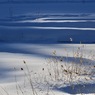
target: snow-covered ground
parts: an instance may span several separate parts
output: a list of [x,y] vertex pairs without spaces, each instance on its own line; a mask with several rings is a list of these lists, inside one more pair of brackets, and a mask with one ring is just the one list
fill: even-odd
[[[0,95],[33,95],[33,91],[31,91],[31,87],[28,79],[27,78],[27,67],[28,65],[29,72],[31,75],[32,82],[34,87],[34,92],[36,89],[37,95],[46,95],[47,93],[50,95],[65,95],[78,94],[82,93],[86,95],[91,94],[89,95],[94,95],[95,93],[95,76],[91,75],[86,75],[86,74],[75,77],[73,81],[68,82],[70,79],[62,77],[64,79],[56,80],[50,80],[52,79],[46,77],[50,76],[46,73],[49,73],[45,70],[48,68],[47,64],[52,64],[47,62],[53,61],[50,59],[58,57],[57,58],[62,65],[66,64],[68,65],[72,63],[77,64],[81,63],[77,56],[75,59],[74,54],[78,50],[79,46],[81,48],[79,51],[83,54],[82,58],[83,57],[82,61],[83,61],[83,69],[85,66],[85,71],[89,72],[91,70],[95,72],[95,49],[95,45],[94,44],[90,45],[88,44],[84,45],[74,44],[33,44],[24,44],[6,43],[0,43]],[[60,58],[64,58],[62,59],[63,61],[61,63],[60,59]],[[74,85],[74,89],[72,89],[72,85]],[[68,77],[67,75],[64,77]],[[82,70],[81,67],[80,70]],[[76,78],[79,77],[78,79]]]
[[84,2],[87,0],[80,2],[78,0],[78,3],[74,1],[73,3],[69,2],[52,2],[50,1],[46,3],[44,2],[31,2],[24,2],[16,0],[11,1],[1,0],[0,3],[0,95],[80,95],[95,95],[95,39],[95,2]]

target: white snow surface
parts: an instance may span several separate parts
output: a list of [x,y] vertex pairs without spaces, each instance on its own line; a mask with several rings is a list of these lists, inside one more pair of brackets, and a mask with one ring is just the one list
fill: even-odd
[[[78,3],[75,3],[76,0],[72,3],[64,2],[66,3],[56,3],[56,1],[52,3],[50,2],[44,3],[40,3],[36,0],[39,3],[29,3],[28,0],[1,0],[0,3],[0,95],[83,95],[95,95],[95,39],[95,2],[89,2],[92,0],[81,0],[81,2],[78,0]],[[71,70],[72,67],[74,69],[73,65],[75,66],[80,73],[77,76],[77,72]],[[61,68],[58,63],[58,66],[62,69],[57,68],[60,72],[53,71],[56,70],[57,65],[55,65],[57,62],[61,64]],[[80,67],[79,63],[83,62],[82,67]],[[75,75],[71,77],[69,74],[73,74]],[[53,75],[56,73],[57,77]],[[90,1],[88,2],[83,2],[85,1]],[[72,43],[77,43],[75,44]],[[50,64],[52,63],[53,65]]]
[[[95,57],[93,56],[95,53],[95,45],[93,44],[83,44],[85,45],[79,44],[36,44],[12,43],[0,43],[0,95],[32,95],[33,91],[31,91],[31,87],[29,81],[27,81],[27,77],[25,77],[25,71],[27,75],[27,70],[26,66],[23,61],[25,61],[28,67],[29,71],[30,72],[33,85],[38,95],[46,95],[47,93],[50,95],[68,95],[77,94],[75,95],[81,94],[77,91],[74,92],[74,90],[71,91],[70,86],[68,83],[64,84],[64,80],[52,81],[48,80],[48,82],[44,79],[47,74],[47,72],[42,70],[43,68],[46,69],[47,69],[46,64],[50,64],[48,62],[50,58],[54,57],[53,53],[56,52],[56,53],[55,57],[59,57],[68,58],[68,65],[74,61],[74,52],[80,47],[81,49],[82,47],[81,52],[83,52],[83,59],[86,64],[85,66],[88,66],[90,62],[92,64],[91,66],[95,66],[95,61],[93,58]],[[84,75],[82,76],[80,76],[80,81],[78,81],[76,77],[75,81],[75,88],[79,87],[84,89],[82,90],[85,95],[94,95],[95,93],[95,79],[93,75],[93,80],[89,80],[89,79],[90,78]],[[66,60],[63,60],[62,64],[64,64]],[[86,86],[84,88],[81,84],[81,83]],[[76,61],[76,64],[78,64],[79,61]],[[88,79],[88,80],[85,80],[85,76]],[[23,70],[20,69],[23,68]],[[78,83],[80,84],[76,84],[76,83]],[[88,68],[91,69],[90,67]],[[49,86],[49,90],[48,88]],[[49,82],[51,83],[48,83]]]

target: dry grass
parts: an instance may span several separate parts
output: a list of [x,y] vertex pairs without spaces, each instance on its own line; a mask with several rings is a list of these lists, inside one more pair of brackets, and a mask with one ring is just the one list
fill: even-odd
[[[64,57],[57,57],[56,51],[53,52],[53,56],[51,58],[47,59],[45,66],[46,67],[42,67],[42,69],[40,73],[39,72],[33,73],[31,73],[27,65],[26,61],[23,61],[24,65],[25,65],[25,69],[23,68],[21,68],[21,70],[24,74],[24,76],[27,81],[24,81],[24,87],[26,83],[28,83],[31,89],[31,93],[28,95],[39,95],[39,93],[36,89],[40,88],[43,92],[43,88],[45,87],[46,87],[46,93],[44,94],[42,93],[42,95],[49,95],[51,92],[52,94],[53,95],[57,95],[53,93],[51,89],[52,88],[56,85],[58,85],[62,86],[67,85],[67,84],[72,86],[72,89],[74,89],[74,84],[79,84],[83,79],[83,82],[88,82],[94,79],[93,78],[92,76],[95,76],[95,65],[93,65],[90,63],[91,64],[87,66],[86,62],[85,64],[84,61],[84,53],[83,51],[85,47],[83,46],[79,47],[78,47],[76,51],[73,51],[73,61],[69,62],[68,53],[66,55],[68,56]],[[15,75],[16,89],[17,95],[27,95],[24,90],[28,88],[23,89],[23,87],[19,85],[17,81],[17,77]],[[9,94],[6,90],[2,88],[2,90],[7,94],[5,95],[9,95]],[[42,90],[40,87],[40,84],[43,84],[44,87],[43,86]],[[92,54],[92,59],[93,61],[94,57]],[[35,86],[36,83],[38,88],[37,88]],[[81,95],[84,95],[81,93],[80,91]],[[16,70],[15,67],[14,70]]]
[[[48,68],[46,68],[48,73],[47,77],[48,75],[47,81],[48,79],[51,85],[51,80],[53,84],[54,82],[54,85],[59,84],[63,85],[66,84],[71,85],[83,83],[83,84],[87,82],[89,83],[89,81],[93,81],[93,76],[95,76],[95,66],[91,63],[86,63],[85,60],[83,52],[84,48],[85,48],[83,44],[80,48],[79,46],[76,51],[73,51],[73,59],[70,63],[69,61],[68,63],[69,59],[67,55],[66,58],[62,57],[57,57],[56,51],[53,52],[53,57],[48,59],[46,66]],[[94,58],[93,54],[92,56],[91,54],[91,60],[93,60],[92,58]]]

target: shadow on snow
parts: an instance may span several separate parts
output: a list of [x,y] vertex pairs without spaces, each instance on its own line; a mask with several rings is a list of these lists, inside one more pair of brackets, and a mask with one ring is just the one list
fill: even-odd
[[84,94],[88,94],[91,93],[91,94],[95,93],[95,84],[78,84],[74,85],[74,89],[72,86],[68,86],[60,88],[59,88],[54,89],[62,92],[65,92],[71,94],[82,94],[80,93]]

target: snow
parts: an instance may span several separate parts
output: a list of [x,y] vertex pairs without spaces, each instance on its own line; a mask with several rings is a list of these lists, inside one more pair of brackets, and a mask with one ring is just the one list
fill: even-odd
[[71,2],[71,0],[67,1],[57,1],[57,3],[53,0],[52,2],[47,0],[47,1],[31,0],[31,3],[29,0],[25,1],[19,0],[1,0],[0,3],[0,95],[83,95],[95,95],[95,32],[95,2],[90,0],[86,0],[81,2],[79,0]]
[[[31,89],[29,85],[29,84],[25,78],[25,74],[21,69],[22,67],[26,73],[27,71],[25,64],[22,62],[25,61],[29,69],[30,72],[31,70],[31,76],[33,81],[33,85],[34,85],[36,90],[37,90],[38,95],[43,95],[48,92],[47,91],[49,86],[51,90],[48,93],[50,93],[50,95],[53,93],[56,95],[57,95],[57,92],[60,95],[67,94],[65,95],[74,94],[78,94],[77,89],[83,87],[82,93],[87,94],[91,94],[91,95],[95,93],[95,88],[94,79],[93,81],[89,80],[89,77],[85,76],[80,76],[81,80],[79,83],[84,83],[85,87],[84,87],[80,84],[75,84],[75,90],[72,90],[71,92],[71,88],[69,84],[68,86],[68,81],[65,85],[63,81],[48,81],[50,82],[49,85],[47,84],[43,78],[46,74],[47,73],[46,71],[44,72],[43,73],[42,68],[46,69],[47,68],[45,64],[47,64],[48,60],[48,59],[53,57],[53,51],[56,52],[56,56],[62,57],[66,58],[68,53],[68,63],[73,62],[74,60],[73,53],[75,50],[76,52],[78,47],[82,47],[82,45],[76,44],[39,44],[26,44],[6,43],[1,43],[0,46],[0,83],[0,87],[2,87],[9,93],[9,95],[13,95],[11,94],[17,95],[17,91],[16,86],[18,83],[21,87],[21,89],[25,90],[26,95],[28,94],[29,95],[33,92],[30,92],[32,91],[27,89]],[[93,43],[92,45],[86,44],[83,49],[82,49],[84,53],[84,57],[83,58],[84,62],[89,62],[85,64],[87,67],[88,63],[91,63],[95,65],[94,60],[90,58],[95,52],[95,46]],[[4,94],[5,92],[2,88],[0,88],[1,93],[3,93],[4,95],[8,95],[6,94]],[[85,81],[83,77],[87,77],[89,81]],[[26,86],[24,89],[24,81]],[[92,51],[94,51],[90,54],[92,55],[88,54]],[[15,77],[16,76],[17,81],[16,83]],[[20,95],[22,95],[20,91],[19,90]],[[66,61],[65,58],[63,63]],[[53,86],[52,88],[50,85],[54,85]],[[76,64],[78,63],[78,59],[76,62],[77,62]],[[78,80],[76,81],[78,82]],[[67,87],[66,85],[67,83]],[[24,80],[25,79],[25,82]]]

